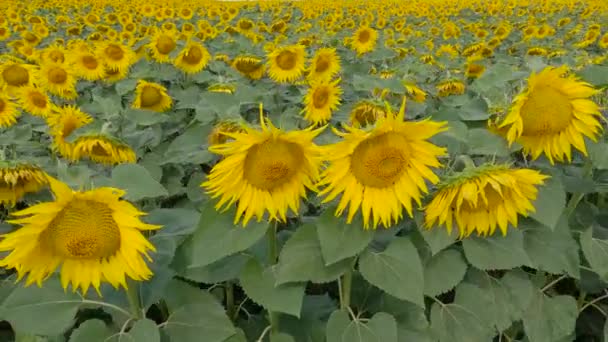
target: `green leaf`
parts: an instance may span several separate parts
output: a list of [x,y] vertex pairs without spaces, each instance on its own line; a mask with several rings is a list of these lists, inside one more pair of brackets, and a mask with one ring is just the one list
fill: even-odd
[[608,240],[604,240],[593,237],[593,228],[589,228],[580,235],[580,242],[582,249],[584,255],[592,269],[604,280],[608,280]]
[[160,333],[158,327],[155,322],[149,319],[143,319],[137,321],[133,326],[129,332],[129,333],[135,342],[160,342],[161,340]]
[[294,338],[290,335],[285,333],[272,333],[270,336],[270,342],[295,342]]
[[517,320],[521,318],[524,312],[528,307],[530,302],[535,294],[536,290],[527,273],[520,269],[507,272],[502,278],[501,282],[509,292],[513,309],[513,319]]
[[459,251],[452,249],[441,252],[430,258],[428,262],[424,266],[424,294],[433,297],[444,293],[452,289],[463,279],[467,269],[467,264],[462,255]]
[[321,248],[322,255],[326,265],[330,265],[338,261],[354,256],[367,247],[374,237],[373,231],[363,230],[360,215],[356,216],[352,224],[347,224],[344,218],[334,216],[335,207],[328,207],[316,220],[317,233]]
[[125,110],[123,114],[128,120],[138,125],[143,126],[149,126],[167,121],[171,118],[166,114],[147,110],[135,109],[130,108]]
[[579,74],[583,80],[592,84],[598,87],[608,86],[608,66],[602,65],[597,65],[593,64],[589,65],[579,72]]
[[281,312],[298,317],[300,316],[305,287],[304,284],[290,284],[276,285],[276,279],[272,268],[263,269],[261,265],[255,259],[251,259],[243,269],[240,276],[240,284],[246,294],[255,302],[265,307],[267,310]]
[[[404,342],[408,341],[427,342],[431,342],[435,341],[431,333],[430,326],[426,316],[425,309],[409,302],[398,299],[386,293],[382,293],[375,296],[377,305],[371,305],[364,309],[373,312],[385,312],[395,317],[398,327],[398,340]],[[375,295],[371,294],[369,296]]]
[[566,196],[565,191],[561,182],[557,177],[552,177],[546,181],[545,185],[541,186],[539,189],[537,199],[533,204],[536,210],[535,212],[530,214],[530,217],[552,229],[556,226],[565,207],[566,201]]
[[523,235],[520,230],[510,229],[505,237],[497,233],[491,236],[487,237],[470,236],[463,240],[463,246],[466,257],[472,265],[481,270],[487,270],[510,269],[521,266],[530,264],[530,260],[524,249]]
[[537,291],[524,314],[523,318],[524,330],[530,342],[550,342],[557,341],[571,334],[574,330],[578,313],[576,301],[573,297],[562,295],[553,297],[549,297],[540,291]]
[[352,259],[344,259],[328,266],[327,267],[322,255],[321,245],[317,236],[317,230],[313,224],[304,224],[297,230],[285,244],[280,252],[279,259],[276,269],[277,284],[282,284],[290,282],[295,282],[310,281],[314,283],[324,283],[332,281],[336,279],[350,268],[352,263]]
[[370,283],[388,293],[400,299],[407,300],[424,308],[423,294],[424,284],[424,278],[420,258],[416,249],[411,241],[407,238],[398,237],[391,242],[385,251],[378,253],[368,249],[361,256],[359,262],[359,268],[362,276]]
[[608,144],[603,142],[597,143],[591,143],[587,145],[587,149],[594,168],[602,170],[608,169]]
[[468,130],[468,139],[469,153],[475,155],[483,155],[503,157],[507,156],[510,154],[506,140],[484,128],[476,128]]
[[98,319],[91,319],[84,322],[77,328],[73,331],[69,339],[69,342],[86,342],[103,341],[112,335],[112,331],[108,328],[104,322]]
[[130,92],[135,90],[138,80],[136,79],[125,79],[116,83],[115,86],[116,91],[119,96],[122,96]]
[[201,340],[201,336],[205,336],[205,342],[222,342],[236,333],[235,329],[225,313],[223,306],[219,304],[213,296],[207,292],[191,286],[178,280],[173,280],[167,289],[165,299],[169,308],[170,315],[163,327],[164,332],[168,334],[172,341],[189,342],[197,342]]
[[608,321],[607,319],[604,325],[603,332],[603,340],[604,342],[608,342]]
[[343,311],[334,311],[328,320],[326,332],[326,340],[334,342],[397,342],[397,325],[394,317],[386,313],[380,312],[375,314],[366,324],[359,320],[350,321],[348,314]]
[[226,213],[220,213],[215,210],[213,203],[207,201],[202,210],[198,228],[191,237],[182,246],[182,250],[186,255],[188,267],[202,267],[213,263],[225,257],[247,249],[263,237],[268,228],[268,222],[250,222],[246,228],[233,225],[234,210],[231,210]]
[[245,265],[246,265],[250,258],[249,256],[242,254],[235,254],[221,259],[211,264],[200,267],[185,267],[179,274],[186,278],[198,282],[209,284],[213,284],[238,278],[241,271]]
[[415,216],[417,224],[419,228],[420,233],[427,244],[429,245],[432,255],[434,255],[438,253],[449,246],[455,243],[458,239],[458,233],[457,229],[453,229],[450,234],[444,229],[439,227],[435,227],[432,229],[427,229],[423,228],[422,217],[420,214],[420,219],[416,216]]
[[492,340],[493,334],[481,320],[481,318],[477,316],[467,308],[457,304],[444,304],[434,303],[431,308],[430,316],[431,326],[440,342],[486,342]]
[[456,288],[455,293],[454,305],[458,305],[464,308],[474,315],[485,330],[490,334],[494,330],[494,326],[497,325],[497,315],[496,308],[494,308],[490,293],[471,283],[463,282]]
[[140,165],[136,164],[120,164],[112,169],[112,185],[126,191],[125,199],[132,201],[137,201],[146,198],[153,198],[167,196],[168,194],[167,190],[151,176],[147,169]]
[[[486,307],[476,310],[477,313],[484,309],[489,309],[488,315],[484,319],[491,320],[492,324],[500,331],[503,331],[510,327],[513,321],[522,318],[518,315],[509,290],[500,280],[493,277],[485,272],[472,269],[467,276],[467,283],[472,283],[483,293],[479,297],[485,296],[485,303]],[[476,305],[481,305],[482,300],[477,300],[473,297],[470,297]],[[474,306],[468,306],[471,308]]]

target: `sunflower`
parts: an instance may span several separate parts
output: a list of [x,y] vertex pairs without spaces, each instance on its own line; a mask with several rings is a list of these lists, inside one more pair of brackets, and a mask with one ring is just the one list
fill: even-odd
[[588,98],[600,92],[587,83],[578,80],[574,75],[564,76],[567,71],[567,66],[557,68],[549,66],[537,74],[533,73],[529,78],[527,88],[516,97],[510,111],[498,125],[499,132],[506,137],[509,143],[518,142],[523,146],[524,153],[536,160],[543,152],[552,164],[556,161],[571,160],[571,145],[587,156],[584,136],[596,142],[597,136],[602,129],[600,122],[601,115],[598,105]]
[[348,206],[347,223],[351,222],[356,212],[361,208],[364,227],[368,229],[371,222],[374,229],[381,223],[386,229],[403,217],[404,206],[410,218],[413,214],[411,201],[416,201],[420,206],[422,193],[428,193],[426,181],[434,184],[440,181],[431,169],[442,166],[436,157],[446,154],[446,149],[432,144],[426,140],[446,129],[445,123],[427,120],[416,122],[404,122],[405,98],[398,114],[394,114],[387,105],[387,115],[377,119],[375,127],[369,131],[345,125],[345,133],[334,130],[336,134],[343,138],[340,142],[327,146],[324,151],[324,157],[330,164],[323,172],[319,185],[325,188],[318,193],[324,197],[323,203],[331,201],[341,194],[341,198],[335,214],[340,216]]
[[47,118],[47,123],[50,128],[50,133],[53,139],[52,148],[65,158],[72,159],[73,144],[66,140],[75,130],[93,121],[92,117],[85,113],[75,106],[67,105],[69,106],[60,107],[56,108]]
[[356,103],[353,108],[350,112],[349,117],[349,125],[355,128],[363,127],[374,124],[380,117],[386,116],[386,106],[371,100],[364,100]]
[[177,48],[177,40],[173,31],[162,30],[158,30],[152,37],[151,42],[147,45],[151,52],[152,58],[158,62],[162,63],[166,62],[170,62],[172,58],[170,54]]
[[192,41],[186,45],[177,57],[175,61],[175,66],[183,71],[188,74],[193,74],[197,73],[203,69],[207,64],[211,58],[211,56],[205,47],[198,43]]
[[52,94],[68,100],[76,98],[77,94],[75,86],[76,82],[73,71],[69,66],[62,64],[49,62],[41,65],[40,69],[38,82],[40,83],[40,87]]
[[156,250],[140,231],[157,229],[161,227],[140,222],[139,216],[145,215],[128,202],[120,199],[126,192],[115,188],[99,188],[87,191],[74,192],[67,185],[49,177],[50,187],[56,199],[52,202],[41,203],[11,214],[17,218],[8,222],[23,225],[20,229],[5,235],[0,243],[0,251],[11,252],[0,261],[0,266],[16,269],[19,280],[27,275],[26,286],[36,283],[40,286],[60,266],[62,288],[67,289],[70,284],[74,292],[79,288],[84,296],[91,285],[98,293],[101,282],[107,282],[116,288],[120,286],[127,287],[125,276],[139,281],[148,279],[153,275],[143,257],[151,261],[148,253]]
[[468,168],[461,172],[453,175],[439,185],[438,190],[431,202],[425,207],[425,227],[430,230],[435,224],[444,225],[451,234],[454,222],[458,228],[460,237],[466,237],[475,232],[481,236],[492,235],[498,227],[505,236],[509,223],[515,228],[518,223],[518,214],[526,216],[535,210],[532,203],[536,198],[538,190],[537,186],[542,185],[547,177],[536,170],[526,169],[514,169],[506,165],[485,165],[480,167]]
[[406,90],[406,95],[414,101],[420,103],[425,102],[427,96],[426,92],[413,83],[412,82],[404,81],[403,83]]
[[282,83],[291,83],[301,77],[305,69],[305,64],[306,54],[305,47],[301,45],[290,45],[288,46],[280,47],[273,50],[268,56],[268,71],[271,78],[277,82]]
[[234,85],[222,83],[218,83],[220,84],[216,84],[210,85],[207,89],[207,91],[211,92],[220,93],[232,94],[236,91],[236,87]]
[[14,125],[18,121],[16,120],[21,114],[18,109],[15,104],[10,101],[9,98],[2,94],[0,94],[0,128],[6,128]]
[[459,95],[464,94],[465,90],[465,86],[463,82],[459,80],[451,79],[449,80],[445,80],[440,82],[436,87],[439,96],[444,97],[452,95]]
[[209,146],[215,145],[222,144],[226,143],[230,138],[229,134],[237,132],[242,133],[246,132],[242,125],[237,122],[233,121],[223,121],[218,123],[217,123],[207,137],[207,141]]
[[44,63],[48,62],[57,63],[64,63],[66,59],[66,55],[67,51],[64,47],[57,44],[53,44],[43,49],[40,53],[40,61]]
[[105,134],[83,134],[74,140],[71,157],[74,161],[86,158],[98,163],[112,165],[123,163],[132,163],[136,161],[136,156],[134,151],[126,144],[116,139]]
[[352,37],[352,48],[360,55],[374,50],[375,48],[378,35],[377,31],[367,26],[363,26],[356,31],[355,32]]
[[149,110],[157,112],[164,112],[171,108],[172,102],[172,98],[168,95],[165,87],[159,84],[145,81],[146,80],[139,80],[135,90],[136,93],[132,108]]
[[9,39],[11,36],[11,31],[9,27],[0,25],[0,41],[3,41]]
[[274,126],[269,120],[264,118],[262,109],[260,108],[261,131],[247,126],[243,126],[244,132],[222,133],[232,140],[225,143],[210,146],[209,150],[224,157],[212,169],[207,180],[200,185],[214,198],[220,198],[216,206],[217,210],[226,209],[238,201],[234,223],[237,224],[242,218],[244,227],[254,215],[259,222],[267,211],[271,220],[285,221],[289,208],[294,213],[298,213],[301,198],[306,198],[306,189],[314,189],[314,184],[318,179],[320,166],[322,162],[320,148],[312,141],[324,128],[299,130],[286,132]]
[[136,55],[131,49],[118,42],[107,41],[99,43],[96,48],[96,56],[101,59],[108,70],[115,70],[121,74],[127,71],[136,60]]
[[14,61],[6,61],[0,65],[0,90],[4,90],[11,92],[15,89],[20,87],[33,85],[36,75],[35,70],[33,65],[25,64]]
[[23,110],[24,110],[35,116],[46,117],[48,116],[51,110],[53,104],[48,96],[42,89],[34,87],[24,87],[19,89],[18,101]]
[[324,124],[331,118],[332,112],[336,110],[340,103],[340,98],[342,94],[342,90],[339,86],[340,78],[333,81],[326,79],[321,79],[318,81],[313,81],[309,89],[304,98],[305,107],[302,112],[305,119],[314,124]]
[[245,76],[251,79],[255,80],[259,79],[264,75],[265,69],[264,64],[260,58],[253,56],[238,56],[231,62],[231,66],[240,73]]
[[109,84],[117,82],[124,79],[128,74],[129,70],[127,69],[121,70],[119,69],[107,68],[108,67],[104,68],[104,74],[103,78],[104,82],[109,83]]
[[27,193],[34,193],[40,191],[48,182],[46,173],[37,166],[29,163],[14,161],[0,161],[0,204],[4,205],[13,206]]
[[98,58],[95,54],[87,50],[77,50],[79,51],[74,51],[70,58],[70,60],[73,66],[73,71],[75,76],[85,80],[92,81],[99,80],[103,78],[105,73],[103,61]]
[[316,53],[311,62],[309,70],[308,78],[312,80],[330,79],[338,73],[340,72],[340,58],[336,52],[336,48],[320,48]]
[[480,59],[478,58],[470,58],[467,62],[465,68],[465,77],[472,78],[479,78],[485,71],[485,66],[476,62]]

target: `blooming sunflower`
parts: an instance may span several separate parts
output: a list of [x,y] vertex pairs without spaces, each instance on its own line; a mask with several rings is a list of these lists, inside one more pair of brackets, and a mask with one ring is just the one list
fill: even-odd
[[50,62],[55,63],[64,63],[66,59],[66,49],[60,45],[55,43],[43,49],[40,53],[40,61],[44,63]]
[[16,120],[21,114],[15,105],[15,104],[10,101],[9,98],[2,94],[0,94],[0,128],[4,128],[12,126],[18,121]]
[[584,136],[596,142],[597,135],[602,129],[600,122],[601,115],[598,105],[588,98],[599,92],[587,83],[580,81],[573,75],[564,76],[567,71],[567,66],[557,68],[549,66],[537,74],[533,73],[529,78],[527,88],[516,97],[509,112],[497,126],[499,134],[505,136],[509,143],[518,142],[523,146],[524,153],[536,160],[543,152],[552,164],[556,161],[571,160],[571,145],[587,156]]
[[308,91],[304,97],[304,101],[305,107],[302,111],[305,119],[314,124],[324,124],[331,118],[332,112],[336,110],[340,103],[340,99],[342,92],[341,88],[339,86],[340,78],[333,81],[323,78],[317,81],[313,81]]
[[338,73],[340,72],[340,59],[337,53],[335,48],[320,48],[316,53],[311,62],[309,70],[308,78],[312,80],[330,79]]
[[126,72],[135,61],[136,57],[135,53],[129,48],[118,42],[107,41],[98,43],[96,50],[96,56],[102,59],[106,69],[115,70],[119,73]]
[[172,98],[168,95],[165,87],[159,84],[145,81],[146,80],[140,80],[137,85],[135,92],[136,92],[134,101],[132,105],[132,108],[149,110],[157,112],[164,112],[171,108],[172,102]]
[[103,61],[98,58],[95,54],[91,52],[87,50],[80,50],[74,51],[72,55],[69,58],[73,66],[74,75],[79,78],[91,81],[99,80],[103,78],[105,73]]
[[515,228],[518,223],[518,214],[525,216],[535,210],[532,203],[536,198],[538,190],[537,186],[542,185],[547,177],[536,170],[526,169],[514,169],[506,165],[485,165],[480,167],[468,168],[461,172],[453,175],[439,185],[437,193],[425,209],[425,227],[430,230],[435,224],[444,225],[451,234],[454,222],[458,228],[461,239],[475,232],[479,235],[487,236],[493,234],[497,227],[506,235],[509,222]]
[[161,63],[170,62],[172,58],[170,55],[177,47],[177,40],[173,31],[162,30],[158,30],[152,37],[148,47],[150,49],[152,57],[156,61]]
[[437,158],[446,153],[446,149],[432,144],[426,140],[446,129],[444,122],[435,122],[427,119],[419,122],[404,122],[405,98],[398,114],[394,114],[388,107],[386,115],[378,118],[373,129],[365,130],[345,125],[345,133],[334,130],[343,140],[324,148],[324,155],[329,164],[322,174],[319,185],[325,188],[318,193],[324,197],[323,203],[331,201],[341,194],[341,199],[335,213],[339,217],[348,206],[349,210],[347,222],[351,222],[356,212],[361,208],[364,227],[368,228],[371,222],[374,229],[381,223],[386,229],[402,218],[404,206],[410,218],[413,214],[411,201],[416,201],[420,206],[422,194],[428,192],[425,181],[435,184],[440,180],[431,169],[442,166]]
[[364,100],[356,103],[351,111],[349,115],[349,125],[356,128],[363,127],[374,124],[378,118],[386,116],[386,106],[383,105],[372,100]]
[[476,62],[480,59],[478,58],[470,58],[467,62],[465,68],[465,77],[472,78],[479,78],[485,71],[485,66]]
[[116,69],[105,67],[104,70],[104,74],[103,79],[105,83],[109,83],[110,84],[116,82],[117,82],[123,79],[128,75],[129,69]]
[[260,107],[261,130],[243,125],[244,132],[222,133],[232,140],[225,143],[209,146],[210,151],[223,156],[220,162],[213,167],[206,181],[200,185],[214,198],[220,198],[215,209],[227,208],[238,201],[234,223],[237,224],[242,218],[244,227],[254,215],[259,222],[267,211],[270,219],[285,221],[288,210],[298,213],[301,198],[306,198],[306,189],[314,189],[314,184],[318,179],[319,171],[322,161],[319,147],[313,143],[313,139],[325,128],[299,130],[286,132],[276,127],[267,119],[263,118],[263,112]]
[[13,206],[27,193],[32,193],[37,192],[45,186],[48,182],[46,173],[37,166],[29,163],[14,161],[0,161],[0,204]]
[[40,73],[38,80],[41,88],[46,90],[52,94],[68,100],[76,98],[77,94],[75,86],[76,82],[73,71],[69,66],[62,64],[49,62],[51,63],[43,63],[40,68]]
[[459,80],[451,79],[442,81],[438,84],[437,84],[436,88],[440,97],[444,97],[452,95],[462,95],[465,91],[465,86],[463,82]]
[[42,89],[34,87],[23,87],[19,89],[18,102],[23,109],[33,115],[37,116],[44,117],[48,116],[50,112],[53,105],[49,97]]
[[71,157],[74,161],[86,158],[98,163],[112,165],[123,163],[132,163],[136,161],[136,156],[134,151],[126,144],[116,139],[105,134],[84,134],[77,137],[73,142],[73,147]]
[[264,64],[260,58],[253,56],[238,56],[231,62],[231,66],[240,73],[245,76],[251,79],[255,80],[259,79],[264,75],[265,69]]
[[75,106],[68,105],[63,107],[56,108],[47,118],[47,123],[50,128],[50,134],[53,138],[52,149],[56,151],[65,158],[72,159],[73,144],[66,140],[75,130],[93,121],[92,117],[85,113]]
[[367,26],[363,26],[358,29],[353,35],[351,44],[353,49],[357,52],[357,54],[361,55],[374,50],[375,48],[378,35],[377,31]]
[[0,65],[0,89],[10,92],[15,89],[20,87],[33,85],[34,79],[36,78],[34,66],[17,62],[18,61],[6,61]]
[[306,54],[305,47],[301,45],[288,45],[290,46],[285,46],[274,49],[268,56],[268,71],[271,78],[277,82],[282,83],[291,83],[301,77],[305,69],[305,64]]
[[177,57],[175,61],[175,66],[183,71],[188,74],[193,74],[197,73],[203,69],[207,64],[211,58],[211,56],[205,47],[198,43],[192,41],[186,45]]
[[55,197],[55,201],[38,204],[11,214],[17,218],[8,222],[23,225],[20,229],[5,235],[0,243],[0,251],[11,252],[0,261],[1,266],[16,269],[19,280],[27,275],[26,286],[36,283],[40,286],[57,268],[61,266],[61,283],[65,290],[70,284],[74,292],[79,288],[84,295],[91,286],[99,293],[100,282],[108,282],[116,288],[120,286],[126,287],[126,276],[135,280],[145,280],[153,276],[143,257],[150,260],[149,251],[155,251],[154,246],[142,235],[141,231],[157,229],[161,227],[140,222],[139,216],[144,215],[130,203],[120,199],[126,192],[115,188],[102,188],[81,192],[74,192],[66,185],[48,176],[51,189]]

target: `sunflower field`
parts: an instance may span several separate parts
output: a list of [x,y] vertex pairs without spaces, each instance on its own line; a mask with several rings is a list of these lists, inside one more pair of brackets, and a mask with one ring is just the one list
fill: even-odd
[[608,97],[608,0],[351,0],[347,1],[77,0],[0,0],[0,341],[35,342],[517,342],[608,341]]

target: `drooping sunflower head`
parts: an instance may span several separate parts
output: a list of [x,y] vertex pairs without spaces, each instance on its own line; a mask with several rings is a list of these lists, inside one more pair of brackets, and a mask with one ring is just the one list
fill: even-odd
[[17,88],[25,86],[32,86],[34,81],[36,78],[36,69],[31,65],[20,63],[16,61],[9,60],[0,64],[0,89],[5,90],[9,92]]
[[89,133],[78,136],[73,142],[73,147],[71,157],[74,160],[79,160],[87,158],[97,163],[109,165],[114,165],[122,163],[132,163],[136,161],[136,156],[134,151],[125,143],[113,137],[103,133]]
[[537,74],[533,74],[529,77],[527,87],[516,97],[510,110],[498,127],[509,143],[518,142],[523,146],[524,153],[536,159],[543,153],[552,164],[556,161],[571,161],[571,147],[573,146],[586,156],[587,152],[584,137],[596,141],[598,134],[603,130],[600,121],[601,115],[598,105],[589,98],[598,93],[590,84],[580,81],[574,75],[566,76],[567,67],[548,67]]
[[214,198],[220,198],[215,209],[227,208],[238,201],[234,223],[236,224],[242,219],[245,226],[254,216],[261,222],[266,212],[271,220],[286,221],[288,209],[297,215],[301,199],[306,197],[306,189],[314,189],[314,184],[318,179],[322,160],[319,147],[312,141],[324,128],[289,131],[284,131],[276,127],[264,117],[261,109],[261,129],[243,126],[245,132],[223,132],[230,140],[222,144],[211,145],[208,150],[222,156],[222,160],[214,166],[207,179],[201,186]]
[[455,79],[450,79],[442,81],[436,85],[436,89],[438,90],[438,94],[440,97],[444,97],[452,95],[462,95],[465,91],[465,85],[462,81]]
[[162,30],[158,30],[154,35],[151,40],[148,46],[151,52],[152,58],[158,62],[162,63],[166,62],[170,62],[172,59],[171,54],[177,47],[177,39],[175,33],[172,31]]
[[60,266],[62,287],[66,289],[71,285],[73,291],[80,289],[84,296],[91,286],[99,293],[101,283],[106,282],[117,288],[121,286],[126,287],[126,277],[139,281],[148,279],[153,275],[144,258],[151,261],[149,253],[156,248],[142,235],[141,230],[157,229],[161,227],[140,222],[139,217],[145,214],[126,201],[119,199],[126,194],[123,190],[112,188],[101,188],[80,192],[73,192],[67,185],[49,177],[49,182],[55,197],[53,202],[41,203],[11,214],[17,218],[8,222],[21,225],[20,229],[5,235],[0,243],[0,251],[9,252],[0,262],[0,266],[16,269],[19,281],[26,276],[25,286],[35,283],[39,286]]
[[231,66],[240,73],[245,76],[251,79],[256,80],[261,78],[264,74],[265,70],[265,66],[261,58],[254,56],[238,56],[231,62]]
[[535,170],[527,169],[514,169],[507,165],[486,165],[467,169],[451,176],[440,184],[437,192],[432,200],[425,209],[425,227],[430,230],[434,225],[445,225],[449,234],[456,224],[461,238],[468,236],[475,232],[482,237],[494,234],[497,226],[505,236],[509,224],[516,228],[518,223],[518,215],[526,216],[535,210],[531,203],[536,199],[539,185],[543,184],[548,177]]
[[484,65],[479,63],[479,60],[482,59],[478,57],[468,58],[465,68],[465,77],[472,78],[478,78],[484,73],[486,69]]
[[342,91],[339,86],[340,78],[330,82],[329,79],[322,78],[318,81],[313,81],[309,89],[304,98],[304,103],[305,107],[302,112],[304,113],[304,118],[313,124],[324,124],[331,118],[332,112],[338,108]]
[[225,83],[218,83],[216,84],[210,85],[207,89],[207,91],[218,93],[221,93],[232,94],[236,91],[236,87],[234,85]]
[[21,113],[13,102],[12,103],[6,95],[0,94],[0,128],[4,128],[12,126],[17,123],[17,119],[21,114]]
[[136,60],[136,55],[130,48],[118,42],[106,41],[108,42],[101,42],[97,45],[96,54],[103,62],[106,68],[110,70],[116,70],[120,73],[127,72],[130,67]]
[[378,119],[378,118],[386,116],[387,112],[386,110],[386,106],[376,101],[370,100],[363,100],[356,103],[350,112],[349,117],[349,125],[356,128],[363,127],[374,124]]
[[49,62],[41,65],[39,75],[40,73],[39,82],[41,88],[52,94],[68,100],[74,99],[78,96],[75,86],[77,81],[74,75],[73,69],[70,66],[63,64]]
[[375,48],[378,35],[377,31],[367,26],[364,26],[355,31],[352,37],[352,48],[360,55],[374,50]]
[[306,52],[304,46],[300,45],[290,45],[277,48],[268,55],[268,71],[271,78],[277,82],[282,83],[290,83],[295,81],[302,76],[305,69]]
[[440,180],[431,169],[441,167],[438,157],[446,154],[446,149],[434,145],[427,140],[445,129],[445,122],[435,122],[427,119],[419,122],[404,121],[405,97],[400,111],[394,114],[387,105],[386,115],[377,119],[376,124],[372,129],[366,130],[344,125],[345,132],[333,131],[343,139],[324,148],[324,157],[330,164],[322,173],[320,196],[325,196],[324,204],[342,195],[335,214],[340,215],[348,208],[347,222],[351,222],[357,211],[361,209],[364,227],[369,228],[370,224],[374,229],[381,223],[386,229],[403,217],[403,207],[409,216],[413,215],[412,201],[421,206],[421,197],[429,191],[425,182],[436,183]]
[[48,183],[47,174],[39,167],[30,163],[15,161],[0,161],[0,204],[13,206],[27,193],[34,193],[39,191]]
[[43,117],[47,117],[50,113],[53,104],[48,96],[45,91],[39,88],[33,87],[23,87],[19,89],[19,93],[18,100],[21,107],[26,111],[33,115]]
[[222,121],[217,123],[209,134],[207,138],[208,145],[211,146],[225,143],[231,138],[226,133],[230,134],[237,132],[246,132],[242,124],[238,122],[232,121]]
[[165,87],[159,84],[145,81],[146,80],[140,80],[137,85],[135,92],[135,98],[131,108],[150,110],[157,112],[164,112],[171,108],[172,102],[172,98],[169,96]]
[[418,87],[415,83],[407,81],[404,81],[404,86],[406,90],[406,95],[415,102],[421,103],[425,102],[426,98],[427,95],[425,91]]
[[197,73],[203,69],[207,64],[211,58],[210,54],[204,46],[196,42],[192,41],[186,45],[177,57],[174,65],[186,73],[191,74]]
[[326,79],[330,79],[338,73],[340,72],[340,59],[336,52],[336,48],[320,48],[316,53],[311,62],[308,75],[309,79],[316,80]]
[[47,118],[47,123],[50,128],[50,134],[53,138],[52,149],[56,151],[65,158],[72,159],[73,144],[66,140],[75,130],[82,127],[87,124],[92,122],[93,118],[87,114],[81,111],[78,107],[69,105],[67,106],[59,107],[49,114]]
[[73,66],[73,71],[75,76],[87,80],[92,81],[99,80],[103,78],[105,73],[104,62],[93,53],[87,49],[78,49],[72,52],[71,56],[69,58]]

